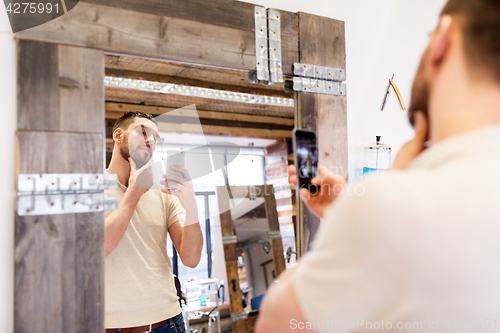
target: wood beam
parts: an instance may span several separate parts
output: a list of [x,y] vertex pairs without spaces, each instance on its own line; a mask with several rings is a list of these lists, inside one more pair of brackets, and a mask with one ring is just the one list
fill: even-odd
[[[103,173],[103,131],[104,126],[103,65],[103,51],[70,46],[22,41],[18,43],[17,66],[18,70],[17,137],[16,149],[18,172],[23,174],[64,173]],[[31,216],[15,216],[15,242],[14,331],[19,333],[30,332],[72,332],[79,333],[104,332],[104,212],[91,213]]]
[[253,31],[254,27],[254,5],[249,3],[231,0],[213,0],[209,1],[203,0],[185,0],[181,1],[175,0],[82,0],[80,1],[98,5],[102,5],[129,10],[131,11],[156,15],[162,15],[175,18],[193,21],[225,27],[249,31]]
[[[298,92],[296,97],[298,127],[317,131],[318,143],[319,162],[330,170],[347,177],[347,107],[345,96],[339,96]],[[345,36],[344,22],[300,12],[299,17],[299,46],[300,62],[309,64],[346,69]],[[319,226],[319,218],[307,209],[297,194],[299,222],[297,231],[300,236],[300,241],[297,249],[300,257],[309,249]]]
[[[193,117],[192,112],[183,112],[183,109],[141,105],[127,104],[121,103],[105,102],[106,115],[106,119],[118,119],[123,113],[134,111],[140,111],[145,113],[149,113],[153,115],[161,115],[174,110],[179,110],[175,113],[180,116]],[[294,119],[286,118],[263,116],[258,116],[225,112],[205,111],[199,110],[197,111],[199,118],[214,119],[255,123],[279,124],[293,126],[294,124]]]
[[[253,6],[235,1],[226,1],[204,2],[199,0],[197,6],[194,0],[185,1],[186,7],[179,6],[180,1],[176,1],[178,10],[171,11],[175,6],[173,0],[162,6],[159,1],[129,1],[122,5],[122,1],[106,1],[80,2],[73,10],[58,18],[36,27],[16,33],[15,38],[20,39],[41,41],[87,47],[111,52],[215,66],[247,70],[255,70],[255,40],[254,25],[247,22],[253,21]],[[298,60],[297,36],[294,32],[297,21],[295,15],[281,10],[282,19],[282,61],[284,74],[291,75],[293,71],[293,63]],[[232,5],[237,14],[229,19]],[[219,22],[230,22],[225,26],[221,26]],[[240,15],[246,16],[241,21],[237,20]]]
[[106,76],[118,77],[150,81],[167,83],[213,89],[225,91],[230,91],[250,94],[288,98],[293,98],[293,94],[287,93],[284,91],[267,89],[266,87],[270,87],[263,84],[256,84],[252,86],[247,86],[233,85],[195,79],[172,76],[158,74],[145,72],[141,72],[119,69],[106,68],[105,72]]
[[159,123],[159,130],[162,131],[172,133],[188,133],[209,135],[237,137],[271,139],[280,140],[278,139],[289,138],[292,136],[292,130],[258,128],[218,126],[214,125],[179,123],[173,124]]
[[159,130],[162,131],[172,133],[194,133],[208,135],[254,138],[275,139],[280,139],[292,136],[292,130],[276,130],[270,129],[248,128],[207,125],[201,125],[202,132],[200,132],[200,125],[194,124],[173,124],[159,123]]
[[123,55],[109,54],[105,54],[105,67],[108,69],[122,70],[162,75],[175,77],[179,79],[188,79],[227,85],[232,86],[238,86],[263,90],[270,90],[280,92],[284,92],[284,84],[276,83],[272,85],[267,85],[263,83],[256,84],[248,82],[248,70],[222,68],[220,67],[206,66],[176,62]]
[[105,87],[105,97],[106,101],[134,104],[142,104],[152,106],[157,106],[175,108],[180,108],[191,105],[195,105],[196,109],[212,111],[236,113],[278,117],[285,118],[293,118],[294,113],[293,107],[235,102],[206,98],[169,94],[162,94],[155,92],[121,88]]

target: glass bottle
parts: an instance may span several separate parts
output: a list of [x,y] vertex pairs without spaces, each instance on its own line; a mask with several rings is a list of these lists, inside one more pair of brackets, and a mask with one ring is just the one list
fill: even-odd
[[363,174],[364,176],[375,171],[377,172],[380,170],[389,170],[391,166],[391,147],[388,146],[380,142],[381,136],[376,136],[376,143],[364,148],[364,163]]

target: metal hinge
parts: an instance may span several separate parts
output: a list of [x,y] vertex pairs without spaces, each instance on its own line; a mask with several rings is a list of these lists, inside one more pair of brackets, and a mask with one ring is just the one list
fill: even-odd
[[118,197],[115,193],[103,193],[104,190],[112,190],[118,188],[118,179],[116,174],[20,174],[18,177],[18,192],[17,211],[19,216],[34,215],[48,215],[74,213],[96,212],[117,209]]
[[279,238],[281,238],[281,234],[280,231],[268,231],[268,239]]
[[272,9],[267,9],[264,7],[256,6],[254,10],[255,22],[256,63],[257,77],[258,80],[271,84],[278,82],[283,82],[282,60],[281,49],[281,37],[280,12]]
[[306,64],[294,63],[294,74],[299,76],[293,78],[293,90],[297,91],[317,93],[346,96],[346,84],[341,82],[346,80],[345,70],[336,68]]
[[223,244],[231,244],[238,243],[238,240],[236,235],[232,236],[227,236],[223,237]]
[[231,317],[233,322],[241,320],[244,320],[248,318],[248,313],[246,312],[239,312],[241,313],[236,313],[231,315]]

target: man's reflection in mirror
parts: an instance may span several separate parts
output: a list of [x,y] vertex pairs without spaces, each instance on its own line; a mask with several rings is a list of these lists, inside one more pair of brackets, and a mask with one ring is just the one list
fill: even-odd
[[[200,260],[203,244],[202,232],[199,224],[197,206],[193,187],[190,176],[185,168],[178,166],[173,166],[163,174],[161,183],[170,189],[153,189],[152,157],[160,138],[158,124],[152,115],[139,112],[129,112],[120,117],[116,122],[113,129],[113,149],[110,164],[106,172],[118,174],[119,187],[116,191],[119,199],[118,209],[106,213],[105,224],[105,318],[106,332],[145,332],[155,329],[154,333],[185,332],[184,322],[177,296],[171,264],[166,248],[167,234],[169,234],[184,265],[193,268],[197,266]],[[172,174],[175,170],[180,174]]]

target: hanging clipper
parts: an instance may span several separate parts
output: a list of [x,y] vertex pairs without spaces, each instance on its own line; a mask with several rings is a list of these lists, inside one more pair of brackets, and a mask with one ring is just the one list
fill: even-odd
[[391,86],[392,86],[396,94],[399,101],[401,107],[404,112],[406,109],[406,107],[404,101],[400,92],[398,88],[393,80],[394,78],[394,73],[391,79],[389,79],[389,83],[385,94],[381,108],[382,112],[383,111],[386,105],[388,96],[389,96]]

